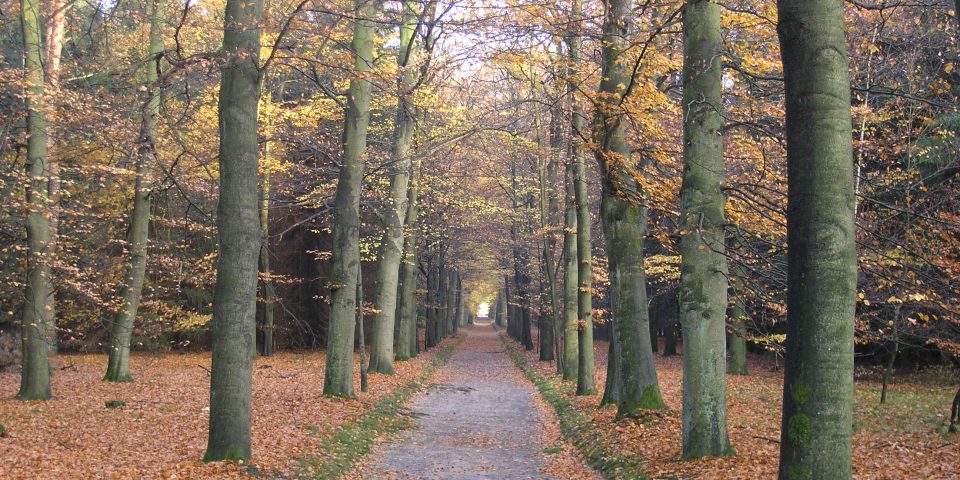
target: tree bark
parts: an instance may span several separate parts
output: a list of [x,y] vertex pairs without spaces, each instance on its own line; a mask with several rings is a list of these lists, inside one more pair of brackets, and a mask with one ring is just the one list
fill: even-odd
[[578,268],[577,233],[577,209],[575,189],[576,165],[570,158],[565,170],[565,186],[564,259],[564,292],[563,367],[562,376],[565,381],[577,381],[579,352],[578,339],[578,289],[579,285]]
[[401,285],[399,295],[399,320],[400,326],[397,341],[396,360],[405,360],[415,357],[417,353],[417,311],[416,290],[418,274],[417,229],[417,220],[419,211],[417,203],[418,198],[419,162],[415,162],[412,167],[411,177],[407,193],[408,202],[404,230],[404,257],[400,269]]
[[733,454],[727,433],[726,402],[726,347],[727,265],[725,254],[725,198],[721,190],[724,174],[722,135],[721,63],[722,45],[719,5],[708,0],[687,0],[683,19],[684,41],[683,95],[684,143],[684,166],[681,190],[680,286],[678,292],[679,314],[684,340],[683,371],[682,429],[683,458],[690,459]]
[[568,92],[572,104],[569,152],[573,166],[573,184],[576,218],[577,295],[577,395],[591,395],[596,393],[593,335],[592,287],[592,245],[591,234],[592,220],[590,212],[588,188],[583,150],[583,140],[587,134],[586,117],[582,107],[575,94],[576,85],[582,77],[580,56],[582,46],[583,12],[582,0],[573,0],[571,30],[567,38],[570,75],[571,81],[568,85]]
[[213,303],[211,384],[208,446],[204,461],[237,460],[248,462],[251,456],[251,403],[252,361],[255,355],[255,324],[258,259],[261,242],[259,229],[257,180],[259,152],[258,137],[258,111],[260,88],[259,52],[260,46],[260,27],[264,15],[262,0],[243,1],[228,0],[225,11],[223,51],[225,58],[219,100],[219,127],[221,134],[219,153],[220,179],[220,197],[217,210],[217,227],[219,243],[216,289]]
[[948,430],[949,433],[956,433],[958,430],[958,425],[960,425],[960,388],[958,388],[951,405],[951,410],[949,423]]
[[778,0],[778,26],[785,81],[788,190],[787,221],[788,281],[786,354],[779,477],[783,479],[851,478],[853,407],[853,338],[857,267],[854,218],[854,192],[848,58],[845,41],[843,2],[832,0]]
[[619,341],[616,330],[616,323],[611,323],[611,337],[608,346],[608,361],[603,395],[600,402],[600,406],[609,405],[619,405],[623,398],[623,380],[621,362],[622,362]]
[[[554,339],[554,327],[556,323],[557,300],[556,289],[556,274],[553,258],[553,249],[555,244],[552,231],[554,225],[550,210],[551,202],[549,190],[552,186],[547,178],[547,166],[543,162],[540,168],[540,207],[541,225],[544,231],[542,239],[542,272],[545,278],[546,286],[542,291],[546,299],[543,301],[538,323],[539,337],[539,361],[552,361],[554,357],[553,345]],[[549,162],[553,162],[552,158]]]
[[428,267],[427,290],[427,316],[425,348],[429,349],[437,344],[438,327],[439,301],[439,267],[435,258],[431,258]]
[[266,164],[262,174],[262,185],[260,195],[260,208],[259,212],[261,239],[261,246],[259,256],[259,273],[264,276],[262,280],[263,290],[263,345],[262,353],[265,358],[274,355],[274,304],[276,300],[275,288],[271,277],[270,256],[270,240],[269,217],[271,186],[271,167],[270,144],[268,140],[264,142],[264,156]]
[[731,269],[730,292],[734,298],[730,310],[730,330],[728,337],[730,348],[727,370],[728,374],[743,375],[748,375],[746,348],[746,323],[748,318],[746,310],[746,304],[744,296],[746,291],[744,283],[745,279],[744,273],[738,265]]
[[356,326],[359,348],[359,359],[361,388],[361,392],[368,392],[368,369],[366,357],[366,342],[364,337],[365,331],[363,305],[364,301],[362,273],[362,267],[357,269],[356,296],[357,300],[356,315]]
[[675,321],[671,319],[668,324],[664,329],[664,339],[665,337],[663,356],[673,356],[677,355],[677,326]]
[[351,79],[345,116],[343,161],[340,169],[335,200],[334,240],[332,252],[333,271],[331,280],[332,304],[328,334],[327,357],[324,385],[324,395],[353,397],[354,334],[356,301],[356,285],[360,263],[358,247],[360,238],[359,209],[369,115],[371,84],[365,75],[372,68],[375,2],[366,0],[355,0],[357,18],[354,23],[352,50],[354,57],[354,77]]
[[445,264],[445,248],[441,245],[440,263],[438,269],[437,296],[437,307],[435,344],[439,344],[447,336],[447,325],[448,319],[447,315],[448,301],[448,271]]
[[555,230],[559,223],[558,213],[559,209],[559,199],[557,190],[558,176],[558,165],[557,158],[561,151],[562,143],[561,109],[557,106],[551,108],[550,135],[550,147],[548,156],[541,174],[541,222],[544,228],[543,247],[543,260],[547,283],[547,294],[549,301],[549,312],[541,313],[540,338],[540,351],[539,360],[544,361],[553,361],[555,356],[554,348],[557,334],[557,327],[559,320],[560,303],[557,288],[557,269],[554,260],[554,252],[556,244]]
[[405,0],[402,4],[403,10],[400,31],[400,41],[397,63],[401,73],[398,79],[398,103],[394,129],[390,172],[389,203],[385,208],[384,231],[378,264],[376,306],[378,310],[374,323],[374,333],[371,343],[370,371],[393,375],[394,343],[394,328],[400,266],[403,254],[404,233],[403,229],[408,207],[408,191],[411,163],[409,152],[414,130],[413,105],[410,96],[418,78],[414,69],[408,68],[409,62],[416,54],[416,32],[418,24],[417,1]]
[[24,191],[28,210],[26,215],[27,253],[27,282],[21,320],[22,361],[21,382],[17,398],[24,400],[45,400],[51,397],[49,362],[47,356],[53,323],[52,312],[47,300],[51,294],[50,281],[50,255],[52,247],[50,233],[50,200],[48,196],[47,183],[51,175],[48,164],[44,88],[43,62],[41,57],[40,0],[21,0],[20,4],[26,78],[26,96],[28,145],[25,167],[29,182]]
[[623,382],[622,397],[618,405],[618,416],[630,415],[644,409],[659,409],[664,407],[658,384],[648,329],[648,316],[646,296],[646,279],[643,264],[643,243],[646,232],[646,208],[641,205],[641,193],[632,174],[634,169],[627,140],[627,127],[621,107],[621,98],[631,80],[630,66],[621,57],[628,49],[631,29],[632,0],[606,0],[602,48],[603,68],[596,122],[596,155],[601,169],[603,189],[601,201],[601,214],[606,242],[611,285],[610,289],[613,319],[619,343],[620,365]]
[[[60,90],[59,79],[67,14],[74,4],[72,0],[52,0],[43,4],[45,12],[44,37],[44,69],[46,83],[55,94]],[[47,193],[49,204],[49,241],[48,252],[51,258],[55,258],[57,253],[59,225],[61,180],[60,175],[59,162],[55,155],[47,155],[47,166],[49,173],[47,184]],[[56,335],[57,331],[55,322],[56,314],[56,290],[51,288],[47,300],[48,319],[50,323],[47,327],[47,335],[48,349],[50,353],[56,353],[58,348]]]
[[160,102],[157,82],[160,58],[163,52],[161,5],[160,0],[151,0],[147,2],[150,24],[148,52],[143,75],[147,95],[141,109],[141,123],[137,149],[134,203],[127,235],[129,254],[126,277],[127,281],[122,293],[122,307],[112,325],[107,371],[104,380],[115,382],[132,381],[129,369],[130,341],[142,295],[146,271],[152,187],[152,168],[156,158],[156,133]]

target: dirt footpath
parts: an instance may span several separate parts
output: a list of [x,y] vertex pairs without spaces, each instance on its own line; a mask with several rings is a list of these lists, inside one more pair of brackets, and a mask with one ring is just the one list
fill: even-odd
[[535,389],[521,377],[506,352],[500,339],[491,327],[478,326],[470,329],[469,334],[454,352],[449,362],[437,375],[436,384],[413,399],[409,405],[417,427],[392,444],[382,446],[365,469],[364,477],[383,479],[546,479],[559,478],[543,472],[547,462],[545,450],[553,445],[543,445],[544,414],[535,407]]

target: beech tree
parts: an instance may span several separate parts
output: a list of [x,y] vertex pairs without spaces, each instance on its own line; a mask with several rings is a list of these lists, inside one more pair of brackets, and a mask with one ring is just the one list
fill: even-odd
[[26,96],[28,138],[26,168],[29,183],[25,189],[26,204],[29,209],[26,215],[26,226],[28,250],[26,291],[21,315],[22,361],[20,388],[16,398],[26,400],[45,400],[51,398],[50,371],[47,355],[53,327],[52,308],[47,302],[51,294],[50,279],[50,211],[47,187],[48,178],[52,175],[48,167],[43,62],[41,57],[40,4],[39,0],[21,0],[20,4],[26,76]]
[[384,233],[377,265],[377,281],[376,306],[378,310],[375,320],[371,346],[370,371],[388,374],[393,374],[395,316],[397,309],[398,280],[404,249],[404,225],[407,215],[410,171],[412,166],[409,152],[414,131],[414,117],[413,106],[410,98],[417,83],[417,70],[409,64],[416,56],[416,42],[419,23],[418,2],[408,0],[403,2],[400,26],[400,43],[398,51],[397,64],[401,71],[397,88],[398,102],[393,135],[393,149],[391,158],[389,195],[384,214]]
[[843,2],[832,0],[778,0],[778,27],[785,84],[788,191],[787,220],[787,338],[784,374],[783,408],[779,476],[783,479],[851,478],[853,419],[853,348],[857,274],[854,215],[855,211],[850,96]]
[[365,75],[372,68],[375,2],[367,0],[357,0],[354,4],[357,17],[354,22],[352,45],[354,76],[350,82],[344,125],[344,152],[336,189],[334,224],[334,241],[332,255],[333,272],[331,279],[331,289],[332,305],[327,344],[327,358],[324,381],[324,395],[352,397],[354,393],[353,377],[355,316],[357,305],[356,295],[359,267],[360,191],[364,168],[364,155],[369,117],[371,82]]
[[399,332],[397,337],[396,360],[405,360],[415,357],[418,353],[418,314],[416,294],[419,265],[419,257],[417,249],[417,219],[419,212],[418,203],[418,190],[420,162],[415,160],[412,165],[412,170],[407,195],[408,207],[404,224],[404,254],[400,269],[400,283],[398,297]]
[[[602,78],[599,86],[595,134],[596,156],[600,166],[602,179],[601,216],[607,248],[612,312],[618,352],[608,360],[619,371],[621,385],[614,385],[622,394],[617,401],[619,415],[628,415],[642,409],[659,409],[664,407],[657,379],[649,333],[645,273],[643,263],[643,240],[646,229],[646,209],[642,204],[642,194],[632,174],[634,167],[627,139],[627,126],[621,104],[631,80],[630,65],[620,57],[628,51],[632,26],[632,0],[605,0],[602,45]],[[617,375],[609,375],[613,382],[618,382]]]
[[151,205],[153,164],[156,160],[156,134],[160,105],[160,98],[157,82],[164,46],[162,35],[162,19],[160,11],[162,4],[159,0],[147,0],[147,9],[150,22],[148,53],[143,65],[143,79],[146,91],[141,113],[141,122],[138,140],[133,208],[130,217],[127,242],[129,254],[125,286],[121,294],[122,306],[112,325],[107,371],[103,380],[115,382],[131,381],[129,362],[131,337],[141,299],[146,271]]
[[205,461],[232,460],[247,462],[251,457],[251,416],[252,362],[256,352],[255,337],[256,297],[261,239],[258,208],[258,171],[259,159],[258,118],[261,72],[259,63],[260,29],[264,14],[262,0],[228,0],[225,8],[223,54],[225,58],[219,96],[219,125],[221,134],[219,150],[220,194],[217,210],[217,226],[219,245],[216,288],[213,304],[209,431]]
[[683,145],[684,157],[683,180],[680,192],[681,205],[679,250],[681,254],[678,302],[684,342],[683,369],[683,456],[688,459],[732,454],[727,432],[726,407],[726,345],[727,263],[725,255],[725,199],[720,187],[724,179],[721,84],[722,70],[722,41],[720,27],[720,5],[706,0],[687,0],[683,16],[684,46],[683,95],[682,103],[684,124]]
[[582,45],[583,11],[582,0],[572,0],[570,31],[567,36],[570,80],[568,91],[571,100],[569,146],[570,161],[573,165],[572,171],[573,195],[576,217],[577,297],[577,395],[591,395],[596,393],[594,352],[593,341],[592,264],[591,216],[582,139],[587,138],[586,115],[575,93],[575,84],[582,76],[580,72],[580,58]]

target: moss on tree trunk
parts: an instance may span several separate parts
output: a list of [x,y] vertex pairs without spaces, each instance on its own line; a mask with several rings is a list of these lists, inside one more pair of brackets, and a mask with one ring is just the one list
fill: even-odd
[[643,243],[646,232],[646,208],[642,206],[642,195],[633,175],[635,167],[627,140],[627,124],[621,101],[632,81],[630,66],[622,57],[629,49],[632,26],[632,0],[607,0],[605,4],[602,56],[603,69],[599,92],[595,137],[597,145],[596,155],[600,165],[602,181],[601,216],[607,246],[612,312],[618,343],[620,372],[622,377],[622,394],[618,406],[618,415],[631,415],[642,409],[659,409],[664,407],[657,381],[649,335],[645,272],[643,265]]
[[681,191],[680,285],[678,291],[679,315],[684,341],[683,370],[682,429],[683,458],[690,459],[731,454],[727,431],[726,404],[726,350],[727,264],[725,255],[724,216],[725,199],[720,187],[724,179],[722,136],[721,64],[722,44],[720,25],[720,6],[707,0],[687,0],[683,20],[684,41],[683,96],[682,104],[684,124],[683,147],[684,164]]

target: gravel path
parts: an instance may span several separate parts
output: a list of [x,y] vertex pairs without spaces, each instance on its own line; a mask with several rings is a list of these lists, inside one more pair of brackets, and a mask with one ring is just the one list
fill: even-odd
[[468,336],[457,348],[447,364],[436,376],[436,384],[413,399],[409,405],[418,427],[396,442],[382,447],[366,470],[368,478],[405,480],[410,479],[544,479],[553,478],[542,473],[544,446],[539,442],[543,426],[531,398],[536,390],[522,380],[494,330],[486,325],[471,328]]

